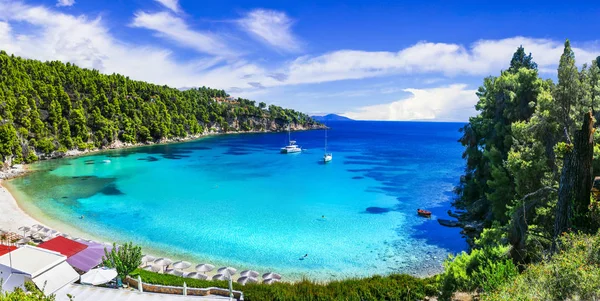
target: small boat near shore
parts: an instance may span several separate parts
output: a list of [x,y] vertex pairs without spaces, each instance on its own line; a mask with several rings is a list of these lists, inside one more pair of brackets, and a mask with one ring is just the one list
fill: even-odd
[[426,217],[431,217],[431,211],[421,209],[417,209],[417,213],[419,216]]

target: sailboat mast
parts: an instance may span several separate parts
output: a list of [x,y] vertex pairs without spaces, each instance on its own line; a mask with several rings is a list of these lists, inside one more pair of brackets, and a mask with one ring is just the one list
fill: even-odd
[[327,152],[327,129],[326,127],[325,132],[325,153]]

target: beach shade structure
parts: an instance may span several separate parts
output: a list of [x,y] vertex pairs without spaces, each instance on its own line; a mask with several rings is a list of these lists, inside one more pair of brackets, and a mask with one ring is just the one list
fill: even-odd
[[82,284],[99,285],[107,283],[111,281],[117,277],[117,272],[115,269],[101,268],[97,268],[89,271],[81,276],[80,281]]
[[152,256],[148,255],[143,255],[141,260],[143,264],[144,263],[149,263],[153,262],[156,258]]
[[184,276],[186,278],[197,279],[204,280],[208,279],[208,276],[204,274],[202,274],[198,272],[191,272],[189,273],[185,273]]
[[191,267],[191,263],[190,263],[186,261],[176,261],[178,262],[174,262],[172,265],[173,268],[176,269],[182,270]]
[[142,269],[148,271],[152,271],[153,265],[147,265],[142,268]]
[[263,274],[262,278],[266,280],[269,279],[274,279],[279,280],[281,279],[281,275],[272,272],[268,272],[268,273]]
[[271,284],[276,283],[281,281],[279,279],[269,278],[271,279],[267,279],[263,281],[263,284]]
[[47,238],[47,236],[41,233],[37,232],[35,233],[33,233],[29,236],[35,241],[41,241]]
[[159,265],[151,265],[151,270],[154,272],[159,273],[157,272],[162,272],[164,271],[164,267]]
[[39,224],[36,224],[32,226],[31,229],[36,230],[34,231],[39,231],[45,228],[45,227]]
[[162,258],[162,257],[154,260],[153,263],[156,266],[163,267],[162,271],[164,272],[169,265],[173,262],[171,259],[167,258]]
[[195,267],[196,271],[205,273],[208,272],[212,271],[215,267],[215,266],[210,264],[206,264],[202,263],[203,264],[199,264]]
[[219,274],[227,274],[228,271],[229,275],[235,275],[237,271],[235,268],[231,267],[222,267],[217,270]]
[[27,244],[32,241],[31,240],[31,239],[27,237],[25,237],[16,242],[16,244],[23,245]]
[[64,233],[61,233],[58,235],[69,239],[75,240],[68,234]]
[[74,241],[61,236],[56,237],[51,239],[38,245],[39,248],[41,248],[53,251],[60,253],[68,258],[82,251],[88,247],[88,246],[79,242]]
[[26,236],[26,233],[30,231],[31,229],[31,228],[26,226],[22,226],[18,228],[19,231],[23,231],[23,236]]
[[240,273],[241,278],[242,277],[249,277],[256,278],[260,276],[260,275],[257,271],[251,270],[245,270]]
[[84,272],[86,272],[96,267],[101,264],[106,251],[111,252],[112,250],[112,246],[107,246],[103,244],[99,243],[93,243],[82,241],[78,242],[87,246],[87,248],[76,254],[68,258],[67,261],[70,265]]
[[237,281],[239,284],[244,285],[247,283],[257,283],[258,281],[259,280],[253,277],[249,277],[245,276],[244,277],[240,277]]
[[161,257],[154,260],[153,263],[155,265],[167,267],[168,266],[174,261],[170,260],[172,259],[166,258]]
[[228,276],[227,276],[223,274],[217,274],[212,277],[212,280],[225,280],[229,279]]
[[179,277],[183,276],[183,272],[179,270],[175,269],[167,269],[165,272],[165,274],[175,275],[176,276],[181,276]]

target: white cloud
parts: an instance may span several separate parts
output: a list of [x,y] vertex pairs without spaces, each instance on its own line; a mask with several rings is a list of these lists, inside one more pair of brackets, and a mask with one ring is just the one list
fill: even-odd
[[[389,75],[432,74],[443,74],[449,77],[459,75],[482,76],[498,74],[501,69],[507,69],[512,55],[518,46],[523,45],[527,52],[532,52],[534,61],[538,63],[541,72],[556,72],[556,67],[563,49],[563,42],[544,39],[536,39],[521,37],[499,40],[481,40],[474,43],[468,48],[458,44],[421,42],[397,52],[374,52],[354,50],[340,50],[313,57],[307,56],[300,57],[290,63],[284,73],[289,74],[287,82],[295,84],[324,82],[351,79],[357,79]],[[578,63],[591,62],[600,52],[599,48],[588,48],[584,49],[573,47]]]
[[[31,6],[16,2],[0,1],[0,21],[0,40],[2,49],[20,56],[42,60],[59,60],[76,64],[82,67],[97,69],[105,73],[121,73],[133,79],[168,85],[175,87],[186,87],[206,85],[217,88],[228,88],[234,86],[247,86],[247,82],[257,81],[247,78],[252,74],[263,74],[268,72],[253,64],[240,60],[221,66],[215,67],[215,63],[220,60],[217,56],[188,61],[177,61],[172,52],[163,48],[130,44],[116,39],[112,36],[99,17],[90,19],[85,16],[75,16],[56,11],[42,6]],[[23,22],[30,25],[28,31],[15,32],[10,26],[11,22]]]
[[180,13],[181,11],[181,9],[179,5],[178,0],[156,0],[154,1],[158,2],[167,8],[171,10],[176,13]]
[[66,6],[71,6],[75,4],[75,0],[58,0],[56,4],[57,7]]
[[351,112],[341,114],[353,119],[364,120],[386,120],[390,121],[411,120],[463,121],[468,120],[468,117],[475,115],[474,105],[477,103],[476,90],[467,89],[467,85],[463,84],[455,84],[453,85],[429,89],[404,89],[404,91],[413,94],[408,97],[394,102],[363,107]]
[[257,9],[250,12],[243,18],[237,22],[241,29],[247,32],[255,38],[275,48],[291,52],[296,52],[301,50],[301,44],[291,31],[291,26],[293,25],[293,21],[283,12],[261,9]]
[[212,34],[205,32],[195,31],[189,28],[187,24],[180,18],[174,16],[167,12],[152,13],[140,12],[136,12],[131,26],[141,28],[149,29],[155,31],[160,36],[175,42],[181,45],[195,50],[199,52],[224,57],[231,57],[236,56],[235,52],[230,49],[220,38]]

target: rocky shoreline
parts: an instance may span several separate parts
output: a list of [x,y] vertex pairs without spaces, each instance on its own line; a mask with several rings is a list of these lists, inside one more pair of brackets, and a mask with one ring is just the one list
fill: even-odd
[[[185,137],[165,138],[155,142],[137,143],[125,143],[118,140],[105,147],[99,148],[82,150],[74,149],[63,152],[55,151],[49,154],[37,153],[39,160],[48,160],[69,157],[73,157],[97,153],[110,150],[123,149],[161,144],[180,143],[207,137],[221,135],[243,134],[264,133],[272,133],[281,132],[285,129],[279,128],[258,130],[242,131],[230,131],[224,132],[217,128],[211,128],[211,132],[207,130],[200,134],[193,135],[189,135]],[[13,164],[9,161],[3,163],[0,167],[0,181],[9,179],[21,176],[25,174],[29,171],[26,164]],[[321,129],[325,128],[325,125],[317,124],[312,126],[306,127],[294,124],[295,125],[289,129],[293,131],[301,131]]]

